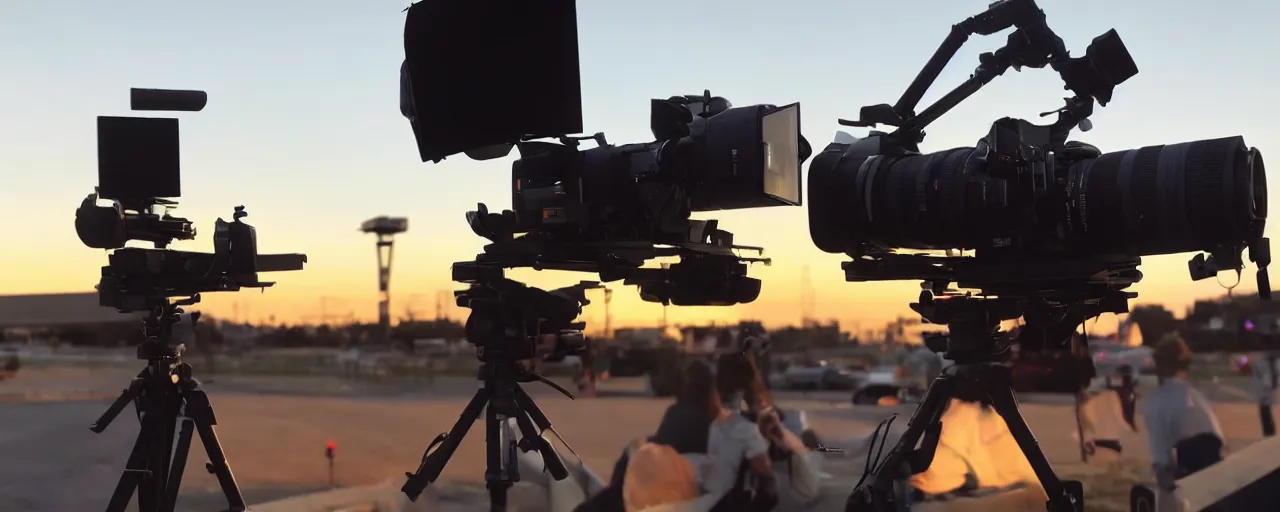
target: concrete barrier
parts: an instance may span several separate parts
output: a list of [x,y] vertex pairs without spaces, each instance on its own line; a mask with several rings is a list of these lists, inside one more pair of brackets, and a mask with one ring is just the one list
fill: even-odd
[[1280,510],[1280,437],[1272,437],[1255,443],[1243,450],[1231,454],[1220,463],[1177,481],[1177,491],[1170,493],[1158,490],[1154,485],[1135,485],[1130,494],[1130,508],[1132,512],[1155,512],[1159,511],[1194,512],[1209,510]]

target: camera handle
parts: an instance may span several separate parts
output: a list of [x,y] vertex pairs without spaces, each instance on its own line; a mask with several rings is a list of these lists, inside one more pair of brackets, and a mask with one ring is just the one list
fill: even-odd
[[[1045,24],[1045,15],[1032,0],[1004,0],[993,5],[985,11],[953,26],[950,32],[895,105],[882,104],[862,107],[859,120],[838,119],[839,125],[854,127],[874,127],[878,124],[899,127],[887,137],[905,149],[915,151],[925,135],[923,129],[1011,67],[1017,70],[1023,67],[1041,68],[1067,58],[1067,53],[1062,40]],[[1009,37],[1006,45],[995,52],[981,54],[979,67],[971,77],[918,114],[913,112],[926,91],[935,81],[945,67],[971,35],[990,35],[1010,27],[1018,27]]]

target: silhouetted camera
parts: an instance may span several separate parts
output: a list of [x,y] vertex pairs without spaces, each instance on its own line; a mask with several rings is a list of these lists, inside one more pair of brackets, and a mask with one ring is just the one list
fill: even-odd
[[[583,131],[575,3],[571,0],[532,3],[507,0],[480,1],[423,1],[409,7],[405,28],[405,60],[401,70],[401,110],[413,128],[422,161],[436,161],[461,152],[479,160],[504,157],[515,147],[521,156],[512,165],[512,208],[495,214],[482,205],[466,216],[474,232],[492,241],[475,261],[499,266],[595,272],[605,281],[621,280],[638,285],[645,300],[686,305],[724,305],[755,301],[761,284],[746,275],[746,263],[764,260],[739,257],[734,251],[761,249],[734,245],[732,233],[718,229],[717,221],[690,220],[691,212],[802,204],[801,165],[812,151],[800,132],[800,105],[755,105],[735,108],[725,98],[705,93],[651,100],[652,142],[610,145],[600,133],[587,137],[570,135]],[[667,269],[640,268],[646,261],[667,255],[681,259]],[[580,141],[595,140],[596,148],[579,149]]]
[[[1268,240],[1264,236],[1267,195],[1263,155],[1236,136],[1105,153],[1086,143],[1066,140],[1075,127],[1088,132],[1095,102],[1106,106],[1115,87],[1138,73],[1138,69],[1115,29],[1095,38],[1083,57],[1072,57],[1032,0],[1001,0],[983,13],[958,24],[896,104],[863,107],[859,121],[840,121],[847,126],[895,125],[894,132],[873,131],[861,140],[847,135],[815,156],[809,174],[811,239],[821,250],[853,257],[843,265],[848,281],[922,279],[931,293],[942,295],[952,283],[1010,300],[1025,297],[1058,305],[1097,301],[1142,279],[1137,269],[1141,256],[1201,251],[1190,263],[1192,279],[1203,279],[1223,270],[1241,270],[1245,247],[1259,268],[1259,292],[1269,298],[1266,267],[1270,260]],[[1052,67],[1075,95],[1054,112],[1058,120],[1045,127],[1014,118],[1000,118],[975,146],[924,154],[917,149],[925,127],[1009,68]],[[989,34],[1015,27],[1003,49],[980,55],[980,64],[970,79],[917,114],[915,105],[965,39],[973,34]],[[1111,305],[1127,311],[1124,300]]]
[[[197,233],[189,219],[173,216],[166,210],[178,206],[173,199],[181,196],[178,119],[167,118],[109,117],[98,117],[99,184],[76,211],[75,228],[80,239],[87,247],[113,250],[97,287],[101,304],[124,312],[148,311],[169,297],[193,297],[202,292],[235,291],[243,287],[267,288],[275,283],[258,281],[257,272],[302,270],[307,258],[302,254],[257,254],[255,229],[241,220],[247,214],[242,207],[236,207],[230,223],[218,218],[214,226],[214,253],[167,250],[174,240],[192,240]],[[132,89],[133,110],[165,110],[201,111],[207,98],[202,91],[183,91]],[[130,240],[152,243],[154,248],[125,247]],[[99,205],[101,200],[110,201],[111,205]]]

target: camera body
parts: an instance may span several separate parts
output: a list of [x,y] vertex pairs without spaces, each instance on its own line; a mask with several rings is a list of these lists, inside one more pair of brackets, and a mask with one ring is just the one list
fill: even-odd
[[[655,142],[609,146],[601,133],[593,137],[600,146],[579,151],[575,139],[561,138],[570,144],[535,141],[518,143],[521,158],[512,164],[512,209],[515,221],[513,231],[521,233],[538,232],[543,241],[572,243],[638,240],[675,245],[689,242],[690,212],[802,204],[800,162],[808,156],[807,145],[799,134],[799,104],[778,107],[764,104],[733,109],[725,98],[710,96],[709,91],[701,95],[678,96],[667,100],[651,100],[651,123]],[[774,140],[764,140],[768,134],[783,134]]]
[[598,282],[584,281],[569,287],[546,291],[505,278],[502,268],[467,262],[454,264],[452,271],[453,280],[470,285],[468,289],[455,291],[456,305],[472,310],[465,324],[466,339],[476,347],[477,355],[482,362],[539,359],[558,361],[570,355],[579,355],[587,349],[587,339],[582,331],[586,323],[573,321],[581,314],[583,306],[591,303],[585,296],[585,289],[601,288]]
[[[812,151],[800,133],[800,105],[755,105],[735,108],[724,98],[705,93],[651,100],[651,142],[611,145],[602,133],[582,137],[582,113],[575,1],[556,0],[534,4],[509,0],[417,2],[408,8],[405,27],[405,60],[401,68],[401,112],[409,121],[423,161],[438,161],[459,153],[481,160],[503,157],[518,147],[519,157],[511,165],[511,209],[493,212],[483,203],[466,215],[473,232],[491,241],[473,263],[502,268],[525,267],[597,273],[604,282],[619,281],[640,286],[644,300],[681,305],[730,305],[756,300],[761,283],[747,276],[747,264],[768,260],[741,256],[738,251],[762,251],[757,247],[741,246],[714,220],[691,220],[691,212],[803,204],[800,166]],[[664,269],[644,266],[656,257],[678,260]],[[594,140],[596,147],[580,149],[585,140]]]
[[[219,219],[215,222],[212,253],[168,250],[172,241],[195,239],[196,231],[192,222],[166,211],[178,205],[173,199],[181,196],[178,119],[165,118],[113,117],[98,117],[99,186],[77,208],[75,225],[78,236],[87,247],[112,250],[97,287],[101,305],[124,312],[155,311],[176,296],[198,300],[198,293],[269,287],[275,283],[258,280],[258,272],[302,270],[307,258],[302,254],[257,254],[256,229],[241,220],[247,215],[243,206],[236,207],[230,222]],[[132,89],[133,110],[169,109],[199,112],[204,107],[208,96],[202,91]],[[151,243],[154,248],[126,247],[129,240]],[[112,201],[110,205],[99,205],[100,200]]]

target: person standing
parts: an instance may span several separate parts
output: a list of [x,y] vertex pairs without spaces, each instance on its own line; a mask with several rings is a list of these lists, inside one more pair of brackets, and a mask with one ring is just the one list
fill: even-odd
[[1126,365],[1121,367],[1115,376],[1108,375],[1103,381],[1093,385],[1081,395],[1081,401],[1079,405],[1081,435],[1085,445],[1086,461],[1095,464],[1108,465],[1119,460],[1123,452],[1122,439],[1124,432],[1136,432],[1133,407],[1136,401],[1136,386]]
[[1160,383],[1141,405],[1141,412],[1147,429],[1151,459],[1158,486],[1167,492],[1176,489],[1176,480],[1197,472],[1222,460],[1223,438],[1219,423],[1207,399],[1189,384],[1190,349],[1181,337],[1174,333],[1164,337],[1155,347],[1153,357]]
[[1274,355],[1267,352],[1259,352],[1250,357],[1249,364],[1255,383],[1260,414],[1262,435],[1266,437],[1273,437],[1276,432],[1276,425],[1273,410],[1278,378],[1280,370],[1277,366],[1278,361]]

